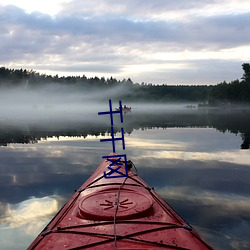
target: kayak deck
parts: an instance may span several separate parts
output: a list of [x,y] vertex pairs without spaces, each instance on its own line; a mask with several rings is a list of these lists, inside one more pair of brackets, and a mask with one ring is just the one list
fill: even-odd
[[[128,167],[128,177],[112,178],[104,178],[104,171],[107,171],[110,161],[105,159],[89,179],[76,191],[72,197],[38,236],[28,249],[119,249],[151,249],[213,249],[203,241],[197,232],[186,222],[150,187],[134,172]],[[120,162],[118,163],[123,165],[120,170],[125,176],[125,164]],[[113,155],[114,161],[118,162],[116,155]]]

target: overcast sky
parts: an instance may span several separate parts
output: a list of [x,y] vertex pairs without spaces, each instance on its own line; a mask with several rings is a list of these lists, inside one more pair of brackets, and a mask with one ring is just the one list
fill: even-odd
[[229,81],[236,79],[240,79],[243,73],[241,66],[243,62],[250,62],[250,0],[122,0],[45,0],[41,1],[27,0],[0,0],[0,67],[31,69],[41,73],[65,75],[80,75],[104,77],[112,76],[121,79],[130,77],[134,82],[146,82],[156,84],[215,84],[224,80]]

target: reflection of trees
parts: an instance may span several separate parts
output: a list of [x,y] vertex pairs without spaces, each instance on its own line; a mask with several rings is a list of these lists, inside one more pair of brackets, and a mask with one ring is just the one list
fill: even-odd
[[223,113],[214,114],[210,114],[209,116],[210,118],[210,122],[209,126],[213,127],[217,129],[222,132],[224,132],[228,131],[235,134],[240,134],[242,138],[243,142],[241,146],[241,149],[248,149],[250,144],[250,110],[226,110],[228,111],[223,111]]
[[[242,149],[248,149],[250,144],[250,110],[191,110],[179,112],[165,111],[158,112],[133,112],[124,117],[124,124],[120,123],[118,117],[115,117],[114,124],[115,125],[114,132],[116,133],[121,131],[121,127],[123,127],[126,134],[130,134],[135,130],[142,129],[180,127],[209,127],[214,128],[224,133],[224,132],[228,131],[232,133],[241,135],[243,142],[241,146]],[[41,129],[37,124],[37,126],[26,126],[26,130],[20,127],[9,129],[8,125],[0,127],[0,146],[6,146],[12,143],[36,143],[40,140],[49,138],[62,136],[77,137],[85,137],[89,135],[99,136],[100,135],[104,135],[111,132],[108,123],[103,124],[91,123],[84,123],[78,122],[80,123],[57,124],[59,123],[52,124],[51,122],[45,129]]]
[[241,149],[249,149],[250,143],[250,132],[249,132],[247,133],[246,133],[242,135],[243,143],[241,145]]
[[[8,125],[2,126],[0,124],[0,146],[6,146],[12,143],[19,143],[23,144],[36,143],[41,139],[45,139],[56,137],[59,139],[60,136],[77,137],[82,137],[86,138],[89,135],[99,136],[100,135],[105,135],[106,132],[110,132],[107,126],[103,125],[89,124],[84,123],[84,124],[78,123],[80,124],[71,123],[65,124],[55,123],[53,124],[49,123],[45,129],[43,123],[42,128],[38,125],[35,126],[31,125],[26,125],[25,127],[19,126],[14,127],[13,124],[10,129]],[[114,130],[117,131],[119,130]]]
[[39,139],[37,139],[37,137],[33,135],[29,135],[23,134],[26,132],[20,131],[6,131],[6,129],[3,133],[1,130],[0,135],[0,146],[6,146],[9,144],[13,143],[28,144],[32,144],[37,143]]

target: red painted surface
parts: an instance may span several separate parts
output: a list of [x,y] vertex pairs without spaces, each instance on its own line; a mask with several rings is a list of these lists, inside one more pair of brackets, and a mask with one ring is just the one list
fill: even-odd
[[[93,174],[77,191],[33,242],[28,249],[106,249],[138,249],[190,249],[194,250],[203,249],[213,249],[204,242],[196,231],[189,225],[137,175],[133,171],[129,170],[129,177],[114,178],[108,179],[103,178],[103,172],[106,171],[111,161],[104,160]],[[122,170],[125,174],[124,165]]]

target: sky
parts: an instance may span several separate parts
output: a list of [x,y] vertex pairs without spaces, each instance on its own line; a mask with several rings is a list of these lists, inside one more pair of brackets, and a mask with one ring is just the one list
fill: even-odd
[[63,76],[83,76],[92,77],[96,76],[108,78],[112,76],[120,80],[130,78],[135,82],[143,82],[157,84],[216,84],[223,81],[230,81],[241,78],[243,74],[241,65],[246,62],[250,62],[250,0],[244,0],[224,0],[128,0],[124,1],[110,0],[45,0],[41,1],[27,0],[0,0],[0,67],[19,69],[32,69],[40,73]]

